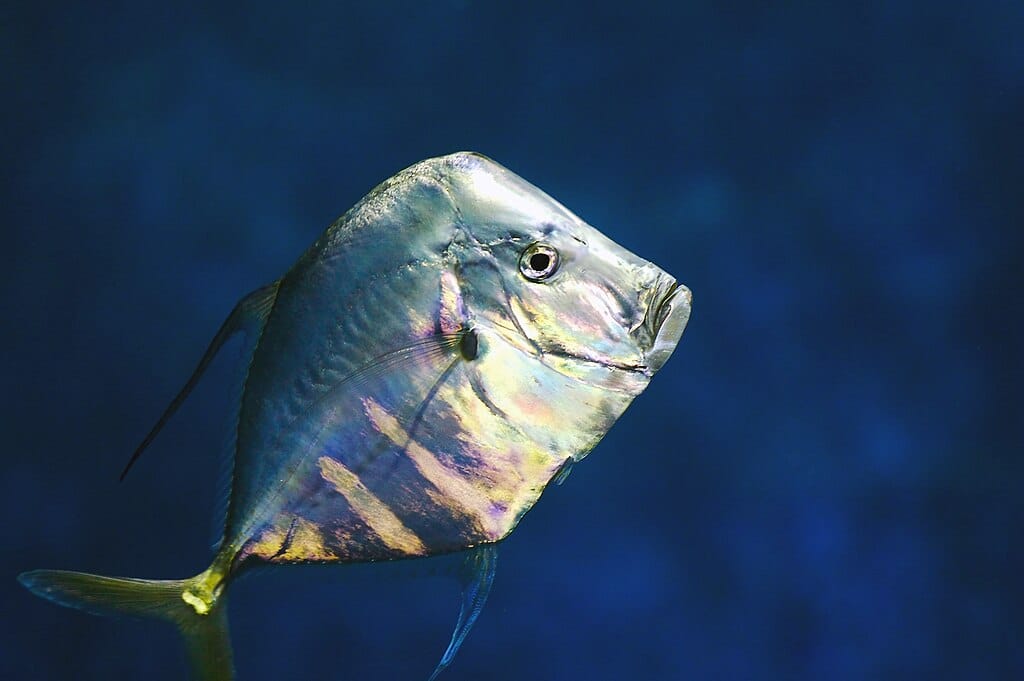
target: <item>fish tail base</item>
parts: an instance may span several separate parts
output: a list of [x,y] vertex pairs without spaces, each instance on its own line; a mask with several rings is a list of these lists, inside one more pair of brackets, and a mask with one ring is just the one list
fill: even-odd
[[221,593],[224,583],[208,571],[186,580],[150,580],[99,576],[78,572],[54,570],[36,570],[19,575],[18,581],[36,595],[60,605],[99,615],[155,618],[173,623],[183,636],[194,677],[198,681],[231,681],[234,677],[232,656],[225,603]]

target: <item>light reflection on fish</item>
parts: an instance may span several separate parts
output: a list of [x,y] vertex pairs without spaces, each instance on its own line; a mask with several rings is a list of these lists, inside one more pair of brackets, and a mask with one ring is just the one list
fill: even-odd
[[196,678],[211,681],[234,677],[225,606],[226,586],[247,567],[262,564],[348,563],[411,558],[468,550],[462,609],[452,640],[433,676],[447,667],[482,607],[493,579],[497,544],[510,533],[552,480],[558,481],[593,448],[673,352],[690,315],[691,293],[663,271],[617,245],[530,184],[482,155],[459,153],[418,163],[385,181],[329,228],[281,279],[243,298],[224,324],[194,374],[129,462],[129,467],[186,397],[226,339],[243,329],[255,337],[237,423],[232,490],[222,539],[211,567],[193,578],[174,581],[136,580],[41,569],[19,576],[31,591],[60,604],[102,614],[148,615],[174,622],[183,633]]

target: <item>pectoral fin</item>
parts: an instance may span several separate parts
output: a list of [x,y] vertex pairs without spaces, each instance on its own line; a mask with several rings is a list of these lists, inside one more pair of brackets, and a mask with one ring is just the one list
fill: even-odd
[[210,363],[227,340],[239,331],[261,332],[276,298],[279,282],[274,282],[249,294],[238,302],[213,338],[189,380],[167,407],[157,422],[134,452],[118,478],[122,481],[142,453],[151,443],[198,383]]
[[444,669],[450,665],[460,647],[479,615],[488,597],[495,574],[497,555],[497,546],[493,544],[486,544],[470,550],[465,560],[462,578],[462,602],[459,617],[449,645],[429,680],[435,681]]

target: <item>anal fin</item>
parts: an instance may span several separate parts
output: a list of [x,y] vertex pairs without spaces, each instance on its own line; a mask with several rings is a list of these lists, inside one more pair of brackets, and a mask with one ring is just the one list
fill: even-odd
[[439,663],[428,680],[435,681],[443,671],[450,665],[459,649],[478,617],[485,604],[493,583],[495,572],[498,548],[493,544],[486,544],[470,550],[465,559],[461,576],[462,586],[462,600],[460,612],[451,640]]

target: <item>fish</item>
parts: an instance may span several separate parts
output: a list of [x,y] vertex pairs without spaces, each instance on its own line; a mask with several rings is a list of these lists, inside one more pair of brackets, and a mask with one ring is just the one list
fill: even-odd
[[190,579],[161,580],[109,577],[62,570],[32,570],[17,577],[31,592],[60,605],[103,615],[145,616],[173,623],[183,638],[194,679],[224,681],[235,677],[227,614],[227,589],[238,576],[256,566],[367,563],[462,553],[462,596],[455,631],[430,679],[447,669],[483,608],[494,579],[498,548],[553,481],[558,484],[598,443],[673,353],[690,318],[691,291],[657,266],[629,252],[518,175],[479,153],[460,152],[418,162],[381,183],[323,232],[282,277],[241,299],[217,332],[190,378],[128,461],[122,479],[191,392],[226,341],[242,331],[251,341],[234,431],[233,471],[222,535],[209,567]]

